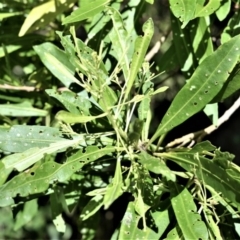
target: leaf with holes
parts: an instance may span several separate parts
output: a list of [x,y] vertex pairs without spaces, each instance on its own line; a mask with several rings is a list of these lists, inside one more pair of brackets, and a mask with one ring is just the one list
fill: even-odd
[[175,183],[170,184],[171,201],[174,212],[179,226],[183,234],[185,240],[186,239],[208,239],[208,232],[207,228],[205,224],[201,219],[201,215],[197,212],[197,208],[194,202],[193,198],[191,194],[187,189],[188,188],[181,187]]
[[172,11],[176,18],[179,18],[182,23],[182,28],[184,28],[187,24],[188,22],[194,18],[194,10],[196,7],[196,0],[170,0],[170,6]]
[[83,209],[81,213],[80,217],[82,220],[83,221],[87,220],[87,219],[95,214],[104,204],[103,200],[103,196],[101,195],[97,195],[93,197],[87,204]]
[[224,100],[229,97],[240,89],[240,73],[239,64],[238,64],[230,75],[229,79],[225,82],[222,88],[218,94],[212,99],[211,103],[219,102]]
[[[215,161],[198,155],[190,152],[186,153],[186,152],[173,152],[169,153],[162,153],[158,155],[160,156],[173,161],[180,165],[183,168],[188,171],[193,173],[200,180],[206,185],[209,185],[217,191],[222,193],[225,198],[228,199],[240,207],[240,194],[238,190],[240,187],[240,182],[234,178],[236,176],[230,174],[230,170],[229,172],[222,168],[215,159]],[[235,172],[238,171],[240,175],[239,169],[231,167]]]
[[66,162],[62,164],[54,162],[49,161],[42,164],[33,170],[29,169],[29,171],[21,173],[14,177],[9,181],[0,187],[0,206],[7,206],[13,204],[13,198],[17,196],[25,197],[30,195],[35,194],[41,193],[48,190],[50,184],[56,182],[60,182],[62,183],[69,179],[74,173],[82,169],[83,166],[97,160],[98,159],[105,155],[110,154],[115,151],[116,147],[108,146],[103,148],[99,148],[95,146],[90,146],[86,148],[86,151],[80,150],[68,158]]
[[213,13],[220,7],[221,3],[222,0],[209,0],[206,5],[205,2],[205,0],[198,0],[196,9],[195,13],[195,17],[203,17],[211,15]]
[[223,85],[226,81],[228,79],[229,75],[237,63],[239,58],[240,50],[240,36],[237,36],[232,39],[218,48],[215,52],[206,58],[204,60],[199,66],[194,73],[190,79],[181,90],[177,94],[167,112],[164,116],[156,132],[151,139],[150,142],[152,142],[158,138],[161,135],[166,133],[183,122],[196,113],[203,109],[205,105],[211,101],[217,94],[221,89]]
[[69,91],[58,92],[52,89],[47,89],[46,92],[48,95],[55,98],[61,102],[69,112],[73,114],[77,114],[82,115],[82,114],[87,115],[89,115],[89,110],[91,107],[91,102],[87,98]]
[[[159,228],[159,231],[154,230],[148,226],[146,227],[145,231],[141,229],[138,227],[141,216],[138,215],[135,210],[134,204],[133,202],[129,202],[125,213],[123,217],[122,222],[119,233],[118,239],[159,239],[163,233],[164,232],[164,228],[168,226],[169,222],[169,213],[167,209],[164,213],[160,211],[153,214],[156,214],[152,216]],[[161,226],[160,223],[164,223]]]
[[62,134],[59,130],[58,128],[40,126],[36,126],[16,125],[9,128],[0,128],[0,148],[2,151],[13,152],[23,152],[30,148],[35,148],[33,147],[41,148],[49,146],[52,143],[58,142],[66,139],[63,138]]
[[76,145],[84,139],[81,135],[80,137],[70,140],[62,140],[52,143],[47,147],[42,148],[34,147],[36,148],[31,148],[23,152],[19,153],[12,154],[3,158],[2,161],[7,169],[11,169],[14,168],[18,170],[18,171],[22,171],[26,169],[35,163],[43,158],[45,154],[51,154],[59,151],[63,151],[67,149],[69,147],[75,146]]
[[150,171],[155,173],[156,174],[161,174],[169,180],[173,181],[174,182],[176,181],[176,177],[175,175],[166,165],[161,159],[154,157],[147,153],[142,151],[138,156],[139,157],[139,161],[143,164],[144,167]]

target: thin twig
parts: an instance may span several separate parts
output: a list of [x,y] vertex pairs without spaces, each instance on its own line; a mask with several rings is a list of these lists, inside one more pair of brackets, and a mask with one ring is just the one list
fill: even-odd
[[157,41],[150,51],[149,51],[145,57],[146,62],[147,61],[149,61],[155,56],[153,55],[157,54],[161,46],[161,42],[159,41]]
[[177,145],[180,147],[181,146],[183,146],[189,143],[190,141],[190,145],[195,140],[198,142],[205,136],[210,134],[217,129],[225,122],[229,120],[229,119],[232,115],[240,106],[240,96],[234,103],[218,120],[217,125],[213,125],[213,124],[202,130],[185,135],[180,138],[174,140],[166,145],[167,148],[173,147]]
[[6,84],[0,84],[0,89],[13,90],[17,90],[30,92],[34,91],[38,91],[40,90],[36,88],[31,86],[14,86]]

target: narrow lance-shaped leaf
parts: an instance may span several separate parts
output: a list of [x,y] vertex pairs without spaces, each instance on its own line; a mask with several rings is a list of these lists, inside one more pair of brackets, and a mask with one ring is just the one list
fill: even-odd
[[124,23],[120,14],[116,9],[112,8],[108,8],[108,12],[111,17],[113,24],[113,28],[109,35],[111,40],[113,44],[112,47],[117,56],[117,58],[120,62],[120,66],[122,67],[125,78],[126,79],[128,78],[129,72],[129,60],[127,54],[128,49],[129,45],[128,37],[128,33],[125,28]]
[[201,217],[199,213],[197,212],[197,208],[189,191],[185,188],[180,187],[180,186],[175,183],[173,183],[172,182],[170,191],[171,193],[171,199],[172,205],[178,224],[180,227],[184,237],[184,239],[208,239],[208,232],[206,226],[202,220],[201,222]]
[[89,122],[98,118],[100,118],[104,117],[108,115],[108,113],[104,113],[97,116],[82,116],[78,114],[73,114],[69,112],[61,110],[56,114],[55,118],[60,121],[71,124],[72,123],[84,123]]
[[109,184],[106,190],[106,191],[103,202],[105,210],[106,209],[118,198],[118,197],[122,195],[123,191],[122,189],[123,185],[122,173],[121,168],[121,164],[120,159],[117,159],[117,164],[116,166],[114,178],[113,177],[112,183]]
[[221,89],[226,80],[236,64],[239,58],[240,48],[240,36],[236,36],[231,40],[220,47],[212,54],[206,58],[204,60],[199,66],[194,73],[190,79],[180,91],[174,99],[166,114],[164,116],[156,132],[152,138],[151,137],[150,143],[157,139],[161,135],[166,133],[183,122],[190,117],[196,113],[203,109],[203,107],[213,99]]
[[88,3],[87,4],[85,0],[85,4],[81,7],[73,12],[72,13],[71,15],[67,17],[63,20],[63,24],[78,22],[88,18],[93,17],[104,9],[104,7],[112,0],[96,0],[94,1],[88,1]]
[[74,76],[75,67],[70,63],[69,63],[67,55],[64,52],[57,48],[52,44],[48,43],[44,43],[44,44],[36,46],[34,46],[34,49],[41,59],[44,65],[51,71],[53,75],[57,78],[67,87],[69,87],[72,82],[79,84],[77,83],[79,82]]
[[64,11],[69,9],[77,0],[62,0],[58,1],[52,0],[50,0],[46,2],[33,8],[28,15],[21,27],[19,34],[20,37],[24,35],[28,32],[38,29],[45,26]]
[[133,54],[131,66],[130,71],[130,75],[128,81],[127,79],[126,93],[125,91],[124,102],[125,102],[131,90],[138,72],[143,63],[144,59],[146,53],[152,37],[153,36],[154,28],[152,19],[150,19],[144,23],[143,28],[144,36],[138,36],[135,42],[134,52]]
[[47,147],[42,148],[34,147],[36,148],[31,148],[21,153],[17,153],[7,156],[2,160],[6,168],[15,168],[19,171],[22,171],[26,169],[44,157],[45,154],[51,154],[56,152],[60,150],[66,150],[67,147],[73,146],[82,141],[82,137],[71,140],[61,140],[57,142],[51,144]]
[[0,104],[0,115],[7,116],[20,117],[39,116],[46,116],[48,113],[48,111],[40,109],[34,108],[31,103],[26,101],[26,102],[19,103],[15,104]]
[[[240,182],[233,176],[227,171],[221,167],[217,161],[214,161],[190,152],[186,153],[187,152],[172,152],[170,153],[162,153],[158,155],[167,159],[174,161],[186,170],[190,172],[193,172],[198,179],[203,181],[207,185],[211,186],[217,191],[222,193],[224,197],[235,203],[239,205],[240,194],[238,190],[240,187]],[[238,175],[240,172],[238,169]],[[234,168],[235,172],[237,170]]]
[[0,187],[0,206],[7,206],[13,204],[13,199],[18,193],[20,197],[25,197],[34,194],[40,193],[46,191],[49,187],[50,184],[56,181],[59,182],[63,182],[67,180],[71,177],[73,173],[80,170],[83,166],[98,159],[103,156],[111,153],[115,151],[116,147],[109,146],[104,148],[99,149],[97,146],[89,146],[84,153],[80,150],[70,157],[68,159],[65,163],[61,164],[54,162],[49,161],[42,164],[36,169],[21,173]]

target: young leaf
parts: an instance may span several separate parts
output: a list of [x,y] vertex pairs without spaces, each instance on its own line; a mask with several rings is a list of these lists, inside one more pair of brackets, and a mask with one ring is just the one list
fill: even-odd
[[164,116],[156,132],[151,139],[150,143],[157,139],[161,135],[169,131],[180,124],[193,115],[202,109],[206,104],[210,102],[213,98],[221,89],[224,83],[227,79],[230,73],[233,69],[237,62],[239,58],[240,48],[239,49],[240,41],[240,36],[237,36],[232,39],[220,47],[211,55],[204,59],[204,60],[199,66],[194,73],[190,79],[180,91],[174,99],[166,114]]
[[201,218],[200,214],[198,214],[196,205],[195,204],[193,200],[193,198],[190,192],[185,188],[181,187],[175,183],[173,183],[172,182],[170,191],[171,193],[171,200],[173,209],[179,226],[183,234],[185,240],[186,239],[208,239],[208,233],[207,228],[205,224],[201,219]]
[[97,13],[101,12],[108,3],[112,1],[110,0],[95,0],[93,1],[89,1],[86,3],[81,7],[73,12],[72,13],[71,15],[67,17],[63,20],[63,24],[67,24],[81,21],[91,17],[94,17]]
[[73,123],[84,123],[89,122],[98,118],[100,118],[104,117],[108,115],[108,113],[104,113],[97,116],[82,116],[79,114],[73,114],[69,112],[61,110],[61,111],[58,112],[55,117],[57,120],[62,121],[66,123],[72,124]]
[[123,70],[124,75],[125,79],[128,79],[129,75],[129,60],[127,55],[127,51],[130,46],[129,47],[128,38],[128,33],[125,28],[124,23],[120,14],[116,9],[108,7],[108,13],[111,17],[113,24],[113,28],[109,36],[113,44],[112,46],[113,50],[116,55],[117,59],[120,63],[120,65]]
[[112,181],[107,187],[103,202],[104,205],[104,209],[108,209],[111,204],[120,196],[122,195],[123,191],[123,180],[122,178],[121,163],[119,158],[117,161],[116,170],[115,168],[115,173],[114,177]]
[[152,37],[153,36],[154,28],[152,19],[149,19],[144,23],[143,28],[144,36],[138,36],[135,42],[134,51],[132,59],[132,61],[130,69],[130,75],[128,80],[127,81],[126,91],[125,94],[124,98],[124,102],[126,101],[131,90],[138,72],[143,63],[144,59],[146,53]]

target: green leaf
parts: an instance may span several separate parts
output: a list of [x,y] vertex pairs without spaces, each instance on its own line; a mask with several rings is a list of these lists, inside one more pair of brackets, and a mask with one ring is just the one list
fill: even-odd
[[195,17],[203,17],[211,15],[213,13],[220,7],[221,3],[222,0],[209,0],[206,5],[205,2],[206,1],[201,0],[199,1],[198,2],[197,7],[195,13]]
[[182,23],[183,21],[182,28],[184,28],[190,20],[194,18],[194,11],[196,7],[196,0],[170,0],[170,6],[172,11],[176,18],[180,18],[179,19]]
[[198,143],[195,145],[194,146],[189,152],[195,153],[204,154],[204,152],[208,151],[210,152],[215,150],[217,148],[208,141],[204,141],[199,143]]
[[2,161],[4,164],[6,168],[10,168],[10,169],[14,168],[18,170],[18,171],[22,171],[26,169],[35,163],[43,158],[45,154],[51,154],[60,151],[65,150],[69,147],[74,146],[76,145],[83,140],[82,136],[79,137],[81,138],[76,138],[72,140],[61,140],[57,142],[53,143],[52,143],[47,147],[42,148],[34,147],[36,148],[31,148],[21,153],[16,153],[5,157]]
[[9,175],[12,171],[14,169],[6,169],[5,166],[1,160],[0,162],[0,186],[4,184],[7,179]]
[[28,32],[32,31],[37,30],[41,27],[43,27],[56,18],[56,16],[60,14],[64,11],[69,9],[69,8],[73,3],[77,1],[78,0],[63,0],[59,1],[51,0],[49,1],[44,3],[33,8],[28,15],[23,24],[21,28],[19,33],[19,37],[21,37],[27,33]]
[[178,240],[182,239],[182,233],[178,225],[172,229],[168,234],[166,240]]
[[89,122],[98,118],[100,118],[104,117],[108,115],[108,113],[104,113],[97,116],[82,116],[79,114],[73,114],[69,112],[61,110],[61,111],[58,112],[55,117],[57,120],[62,121],[66,123],[72,124],[73,123],[85,123]]
[[158,155],[160,156],[169,159],[175,162],[181,166],[181,167],[190,172],[193,172],[194,175],[206,185],[208,185],[215,189],[217,192],[221,192],[225,198],[229,199],[229,200],[238,205],[240,205],[240,194],[238,190],[240,187],[240,182],[236,180],[234,176],[230,175],[227,171],[217,164],[218,163],[212,160],[198,155],[198,154],[182,152],[172,152],[170,153],[163,153]]
[[107,154],[109,154],[115,151],[116,147],[109,146],[104,148],[100,148],[100,149],[96,146],[90,146],[86,148],[86,151],[80,150],[68,158],[66,162],[62,164],[57,163],[49,161],[42,164],[37,168],[26,172],[21,173],[13,178],[9,181],[0,187],[0,206],[6,206],[14,203],[12,198],[18,196],[25,197],[34,194],[41,193],[45,191],[49,188],[49,185],[55,182],[60,182],[62,183],[69,179],[73,174],[81,169],[85,165],[98,159]]
[[62,103],[69,112],[73,114],[77,114],[82,115],[82,113],[85,115],[89,115],[89,110],[91,107],[91,102],[87,98],[77,94],[70,91],[68,91],[58,92],[52,89],[48,89],[46,90],[45,90],[48,95],[57,99]]
[[16,219],[13,230],[16,231],[23,227],[32,220],[35,215],[37,215],[38,211],[38,206],[37,199],[33,199],[33,200],[28,201],[24,203],[23,210],[18,212],[16,216]]
[[3,47],[0,47],[0,58],[5,57],[5,53],[4,48],[5,47],[8,54],[12,53],[12,52],[16,51],[22,47],[21,45],[7,45]]
[[149,19],[144,23],[143,28],[144,36],[138,36],[135,42],[134,51],[132,59],[132,61],[130,69],[130,75],[128,81],[127,79],[126,93],[125,91],[124,101],[127,99],[129,94],[131,90],[135,80],[138,72],[143,63],[144,59],[146,53],[152,37],[153,36],[154,28],[152,19]]
[[198,63],[201,63],[205,58],[213,53],[213,46],[211,38],[210,29],[210,21],[205,18],[199,18],[192,21],[191,22],[186,30],[190,30],[190,35],[194,56],[194,57]]
[[231,40],[224,44],[220,47],[212,54],[206,58],[204,60],[199,66],[194,73],[190,79],[181,90],[177,94],[167,112],[164,116],[156,132],[149,142],[152,142],[155,140],[161,135],[166,133],[183,122],[190,117],[199,111],[208,103],[214,98],[221,89],[226,80],[236,64],[239,58],[240,44],[240,36],[236,36]]
[[208,232],[205,224],[201,219],[201,215],[197,212],[197,208],[193,200],[193,198],[190,192],[185,188],[181,187],[178,185],[174,183],[173,183],[169,186],[171,186],[170,193],[171,191],[171,201],[174,212],[179,226],[183,234],[185,240],[186,239],[208,239]]
[[58,232],[60,232],[64,233],[66,229],[66,223],[63,218],[62,216],[62,212],[65,210],[61,201],[63,196],[63,192],[62,192],[61,188],[54,187],[54,191],[50,196],[50,200],[51,210],[53,222]]
[[189,42],[191,44],[192,40],[190,36],[194,34],[196,34],[196,24],[189,24],[186,28],[182,29],[180,25],[181,23],[178,18],[177,18],[172,15],[171,16],[171,25],[173,33],[173,42],[176,59],[173,59],[174,63],[178,61],[178,65],[183,73],[187,73],[187,77],[188,75],[193,73],[193,71],[196,66],[196,62],[193,55],[193,50],[191,46],[189,46]]
[[92,216],[102,207],[104,203],[103,200],[103,196],[101,195],[97,195],[93,197],[83,209],[81,213],[80,218],[84,221],[88,219],[88,218]]
[[75,69],[74,67],[69,61],[67,56],[64,52],[59,49],[54,45],[50,43],[46,43],[36,46],[33,47],[36,52],[39,56],[44,65],[48,68],[51,73],[57,78],[67,87],[69,87],[71,83],[77,83],[78,85],[78,81],[74,76]]
[[28,149],[31,148],[41,148],[49,146],[51,143],[58,142],[64,139],[61,132],[60,132],[58,128],[47,127],[41,126],[32,126],[20,125],[16,125],[9,128],[0,128],[0,148],[2,151],[13,152],[23,152]]
[[176,181],[176,177],[175,175],[166,165],[161,159],[154,157],[147,153],[143,151],[138,155],[140,161],[146,169],[157,174],[161,174],[169,180],[173,181],[174,182]]
[[23,15],[23,12],[18,12],[6,13],[2,12],[1,14],[0,12],[0,21],[1,21],[6,18],[12,17],[18,15]]
[[218,17],[219,21],[223,21],[227,16],[229,13],[231,9],[231,0],[224,0],[220,7],[216,12],[216,16]]
[[219,116],[218,111],[218,105],[217,103],[213,103],[211,104],[207,104],[204,109],[203,112],[204,110],[204,112],[208,117],[211,121],[213,125],[217,126]]
[[129,202],[125,213],[123,217],[119,233],[118,239],[160,239],[161,236],[168,225],[170,221],[169,216],[169,211],[162,206],[162,208],[157,210],[159,211],[153,210],[155,211],[152,215],[153,219],[149,220],[155,221],[154,227],[156,227],[155,224],[159,227],[157,231],[148,226],[145,230],[139,228],[138,226],[141,216],[137,215],[133,202]]
[[118,60],[121,67],[123,71],[125,79],[128,79],[129,75],[129,65],[130,59],[129,61],[127,53],[129,46],[128,37],[128,33],[125,28],[123,20],[120,14],[116,9],[108,7],[108,13],[111,17],[113,24],[113,28],[109,35],[110,38],[112,43],[113,52],[115,53],[114,56],[116,55],[116,59]]
[[157,63],[158,63],[159,67],[159,72],[170,71],[175,69],[178,68],[178,62],[176,61],[177,57],[177,55],[174,44],[172,44],[167,50],[160,58]]
[[107,4],[110,3],[110,0],[92,0],[90,1],[88,0],[88,4],[87,5],[85,1],[85,5],[83,2],[83,6],[80,5],[80,8],[71,13],[71,15],[67,17],[63,20],[63,24],[67,24],[77,22],[93,17],[104,9]]
[[48,115],[48,111],[40,109],[34,108],[31,103],[26,101],[26,102],[19,103],[15,104],[0,104],[0,115],[7,116],[18,117],[22,117],[39,116],[43,116],[43,117]]
[[117,161],[116,170],[115,168],[115,173],[114,177],[112,181],[107,187],[106,192],[104,196],[103,205],[104,203],[104,209],[108,209],[111,204],[120,196],[122,195],[123,191],[123,180],[122,178],[121,163],[119,158]]
[[230,75],[229,79],[224,84],[222,88],[216,96],[212,99],[211,103],[219,102],[224,100],[229,97],[240,89],[240,73],[239,64],[238,64]]

